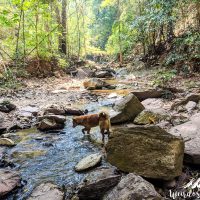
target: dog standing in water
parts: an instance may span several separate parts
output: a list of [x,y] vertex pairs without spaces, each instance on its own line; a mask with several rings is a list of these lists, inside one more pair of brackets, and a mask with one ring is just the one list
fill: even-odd
[[110,119],[109,115],[105,112],[101,112],[98,114],[94,114],[86,115],[75,117],[73,119],[73,128],[74,128],[79,125],[84,126],[84,129],[83,127],[82,131],[84,135],[86,130],[88,135],[90,132],[91,128],[98,126],[100,127],[100,131],[102,135],[102,140],[104,143],[105,135],[106,134],[108,134],[108,138],[109,138],[111,125],[110,120]]

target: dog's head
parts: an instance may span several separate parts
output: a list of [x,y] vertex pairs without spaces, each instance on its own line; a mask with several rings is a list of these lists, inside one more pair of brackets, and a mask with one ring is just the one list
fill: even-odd
[[105,112],[100,112],[99,115],[99,119],[101,119],[105,120],[109,118],[108,114]]
[[73,127],[74,129],[77,125],[78,127],[78,122],[76,118],[73,118]]

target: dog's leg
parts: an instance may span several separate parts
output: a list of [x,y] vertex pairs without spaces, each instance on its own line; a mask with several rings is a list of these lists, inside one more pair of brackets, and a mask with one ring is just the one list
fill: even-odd
[[108,139],[110,138],[110,133],[109,129],[107,129]]
[[105,137],[105,133],[104,129],[101,129],[102,139],[103,144],[104,143]]
[[90,134],[90,130],[92,130],[88,128],[87,131],[88,136]]
[[83,128],[82,131],[82,132],[85,136],[85,130],[87,129]]

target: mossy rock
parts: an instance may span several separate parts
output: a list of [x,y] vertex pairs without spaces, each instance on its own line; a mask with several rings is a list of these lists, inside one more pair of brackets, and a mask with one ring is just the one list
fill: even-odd
[[159,123],[161,121],[166,120],[170,118],[168,115],[164,115],[150,111],[151,110],[146,110],[142,111],[136,118],[135,117],[134,124],[142,125],[153,124]]
[[147,178],[160,179],[167,180],[171,180],[178,176],[180,176],[182,172],[183,162],[184,148],[184,144],[183,139],[172,135],[168,133],[164,130],[157,126],[139,126],[127,127],[121,126],[123,127],[118,127],[112,130],[112,134],[106,146],[107,158],[108,162],[115,166],[119,169],[125,172],[132,172]]

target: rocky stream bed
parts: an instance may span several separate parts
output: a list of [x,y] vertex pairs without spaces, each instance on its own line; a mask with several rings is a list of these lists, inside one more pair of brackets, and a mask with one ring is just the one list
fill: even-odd
[[[143,76],[123,75],[110,79],[73,79],[69,77],[55,78],[49,78],[42,80],[25,80],[23,89],[2,93],[0,100],[1,104],[0,109],[0,192],[0,199],[17,200],[27,199],[31,200],[82,199],[126,200],[159,199],[199,199],[199,187],[193,188],[194,196],[178,197],[174,192],[182,191],[186,193],[191,191],[191,187],[182,187],[193,179],[197,181],[199,177],[200,153],[200,94],[198,88],[186,92],[181,89],[175,91],[171,89],[153,89],[149,81],[145,80]],[[97,113],[103,109],[111,114],[112,134],[106,145],[102,144],[101,137],[98,127],[93,129],[90,136],[82,134],[81,127],[72,128],[72,116],[90,113]],[[86,169],[96,165],[96,167],[82,172],[77,172],[77,162],[80,168]],[[83,158],[87,159],[80,163]]]

